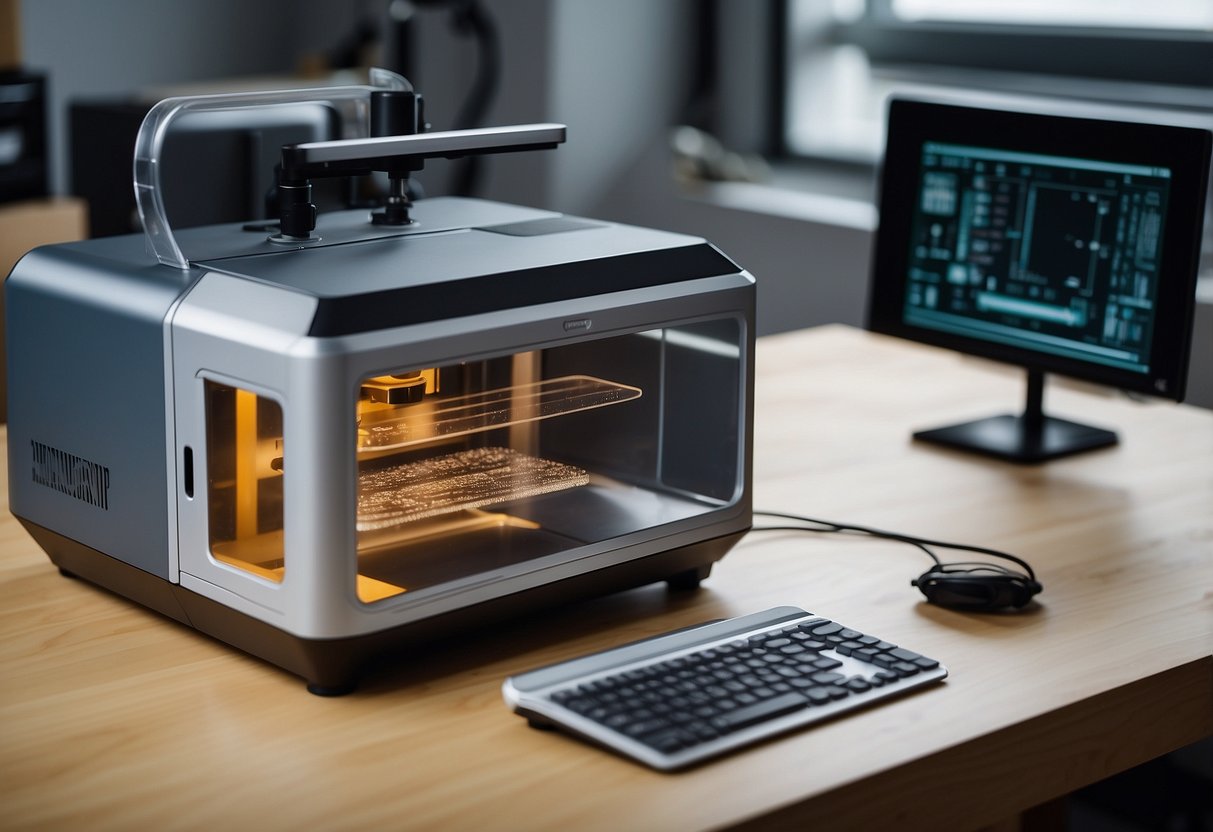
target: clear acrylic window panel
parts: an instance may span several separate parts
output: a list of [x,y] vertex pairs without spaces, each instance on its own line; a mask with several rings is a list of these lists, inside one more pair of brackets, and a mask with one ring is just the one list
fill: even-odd
[[215,559],[275,582],[281,582],[284,574],[283,495],[283,418],[281,406],[277,402],[248,391],[209,380],[204,383],[207,435],[207,483],[209,536],[212,555]]
[[731,317],[434,367],[401,367],[363,380],[356,406],[358,597],[367,603],[486,573],[504,574],[526,571],[530,563],[599,542],[710,512],[735,499],[740,483],[741,323]]

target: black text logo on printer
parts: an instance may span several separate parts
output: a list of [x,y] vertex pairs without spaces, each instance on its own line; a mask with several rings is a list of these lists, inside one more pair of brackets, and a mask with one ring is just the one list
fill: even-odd
[[53,447],[31,440],[33,457],[32,476],[34,482],[51,488],[104,510],[108,510],[108,491],[110,483],[110,471],[107,467]]

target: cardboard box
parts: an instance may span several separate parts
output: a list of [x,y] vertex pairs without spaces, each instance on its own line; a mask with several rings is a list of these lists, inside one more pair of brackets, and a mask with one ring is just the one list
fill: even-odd
[[[40,245],[84,239],[88,235],[86,201],[76,198],[65,197],[23,201],[0,205],[0,275],[6,278],[14,265],[26,252]],[[6,349],[3,333],[4,309],[3,291],[0,289],[0,423],[7,420],[7,372]]]
[[19,4],[19,0],[0,0],[0,70],[14,69],[20,66],[21,62]]

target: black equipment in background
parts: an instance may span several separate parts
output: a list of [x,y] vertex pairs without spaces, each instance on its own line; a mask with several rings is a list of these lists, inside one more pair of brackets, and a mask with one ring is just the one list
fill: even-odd
[[48,166],[46,132],[46,80],[43,75],[18,69],[0,71],[0,203],[46,196],[48,192]]
[[[185,116],[165,140],[169,148],[163,172],[167,210],[175,228],[267,218],[267,196],[275,194],[274,166],[279,157],[282,145],[339,138],[339,117],[331,107],[307,104],[235,114],[211,113]],[[141,231],[131,185],[131,161],[137,132],[152,103],[129,101],[76,101],[69,108],[69,123],[72,193],[88,200],[91,236],[100,237]],[[328,182],[327,190],[317,192],[317,202],[328,209],[349,207],[349,183]]]

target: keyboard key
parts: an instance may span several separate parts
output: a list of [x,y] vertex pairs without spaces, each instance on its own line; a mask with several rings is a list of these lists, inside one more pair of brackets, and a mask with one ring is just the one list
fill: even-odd
[[699,741],[694,734],[677,727],[673,727],[640,737],[640,741],[664,753],[672,753],[689,745],[694,745]]
[[623,732],[630,736],[638,738],[645,735],[654,733],[667,727],[670,723],[663,719],[657,719],[655,718],[631,723],[624,727]]
[[741,708],[712,720],[710,724],[719,730],[730,731],[801,709],[807,704],[805,697],[793,692],[779,696],[745,708]]
[[618,729],[623,727],[633,720],[629,713],[620,713],[607,717],[602,723],[607,726],[614,729]]
[[831,696],[825,687],[818,686],[808,689],[805,693],[809,698],[812,703],[818,705],[827,703],[831,701]]
[[585,713],[594,708],[596,704],[593,700],[583,697],[577,697],[579,698],[569,699],[563,703],[566,708],[576,713]]

